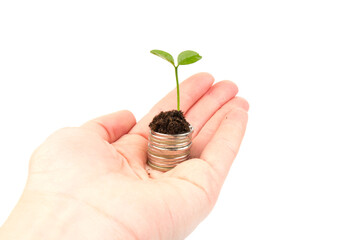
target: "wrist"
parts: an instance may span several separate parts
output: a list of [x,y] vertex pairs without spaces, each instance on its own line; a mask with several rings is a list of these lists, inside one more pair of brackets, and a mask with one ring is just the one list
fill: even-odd
[[[126,239],[126,235],[119,231],[118,226],[107,219],[98,212],[93,207],[66,196],[62,196],[47,194],[30,194],[24,193],[16,206],[4,224],[0,229],[0,239],[38,240],[45,239],[59,240],[74,239],[110,239],[122,237]],[[86,229],[82,227],[86,225]]]
[[26,240],[37,239],[43,239],[46,237],[50,239],[56,239],[54,235],[61,237],[61,229],[67,228],[67,222],[65,218],[71,218],[71,216],[66,216],[66,212],[70,210],[68,202],[64,199],[60,199],[57,197],[49,195],[32,194],[24,193],[14,209],[0,230],[0,239],[3,235],[11,239],[22,239]]

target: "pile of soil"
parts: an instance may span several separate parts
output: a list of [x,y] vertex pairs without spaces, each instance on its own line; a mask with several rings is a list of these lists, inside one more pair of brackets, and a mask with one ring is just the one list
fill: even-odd
[[161,112],[153,118],[152,122],[149,125],[150,129],[154,131],[159,133],[170,134],[180,134],[185,133],[190,131],[190,125],[186,120],[184,116],[182,111],[172,110],[171,111]]

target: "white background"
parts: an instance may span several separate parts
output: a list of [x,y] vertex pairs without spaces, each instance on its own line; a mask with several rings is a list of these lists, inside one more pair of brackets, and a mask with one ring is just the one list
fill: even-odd
[[169,64],[148,53],[153,49],[166,50],[176,55],[183,50],[196,50],[204,57],[199,63],[179,68],[181,80],[199,71],[211,72],[217,81],[227,79],[236,82],[239,87],[239,94],[250,101],[249,124],[240,152],[227,179],[216,207],[206,220],[187,239],[360,239],[360,95],[360,9],[356,1],[309,0],[297,1],[225,1],[82,1],[78,0],[36,1],[1,0],[0,8],[0,225],[5,221],[22,192],[27,176],[28,161],[32,152],[49,134],[61,127],[79,125],[94,117],[122,109],[130,109],[139,120],[152,105],[175,86],[173,70]]

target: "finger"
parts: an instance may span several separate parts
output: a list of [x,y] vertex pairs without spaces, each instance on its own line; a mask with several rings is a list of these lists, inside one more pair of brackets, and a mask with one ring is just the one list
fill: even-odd
[[119,139],[120,137],[129,132],[130,129],[135,125],[136,121],[135,117],[131,112],[126,110],[122,110],[117,112],[94,119],[88,122],[81,126],[81,128],[88,129],[96,133],[102,137],[102,138],[110,143],[112,143]]
[[229,101],[218,110],[205,124],[197,135],[193,140],[193,144],[191,150],[191,158],[199,158],[203,150],[208,143],[210,141],[220,125],[221,121],[225,116],[228,113],[232,110],[237,108],[241,108],[248,112],[249,106],[248,102],[244,99],[240,97],[235,97]]
[[195,104],[189,110],[186,114],[186,118],[188,122],[192,125],[194,129],[193,135],[194,139],[204,125],[218,109],[220,109],[223,105],[234,97],[235,97],[238,91],[237,85],[230,81],[221,81],[212,86],[210,90]]
[[230,168],[232,163],[236,156],[245,133],[246,126],[248,117],[247,113],[244,109],[238,108],[234,109],[225,115],[219,127],[215,133],[213,137],[206,146],[201,154],[200,158],[205,160],[218,174],[220,176],[220,180],[223,181],[225,178]]
[[173,169],[165,173],[162,177],[166,179],[169,178],[188,183],[189,187],[185,192],[190,192],[190,185],[192,190],[191,194],[193,200],[202,197],[206,198],[204,205],[208,205],[210,209],[215,203],[228,171],[236,155],[245,132],[247,121],[247,112],[243,109],[237,108],[226,114],[215,134],[204,150],[200,158],[191,159],[180,164]]
[[[210,88],[214,82],[214,78],[210,74],[206,73],[199,73],[192,76],[180,84],[180,99],[181,97],[180,106],[181,110],[186,113],[190,107],[200,99]],[[152,121],[153,117],[161,111],[165,111],[175,109],[177,108],[177,96],[176,89],[174,89],[151,109],[149,113],[138,122],[130,132],[142,135],[143,137],[147,138],[149,129],[148,124]]]

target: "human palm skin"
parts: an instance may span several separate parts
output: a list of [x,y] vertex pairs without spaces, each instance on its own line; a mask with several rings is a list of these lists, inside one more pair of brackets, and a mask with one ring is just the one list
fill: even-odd
[[164,173],[149,168],[146,164],[148,125],[152,118],[160,111],[176,108],[176,92],[172,91],[156,105],[144,118],[137,122],[130,111],[121,111],[92,120],[79,127],[61,129],[53,134],[36,150],[31,158],[28,179],[23,195],[18,204],[0,231],[0,237],[7,237],[11,239],[170,239],[184,239],[208,215],[215,203],[225,178],[238,150],[246,128],[248,104],[244,99],[237,97],[237,86],[229,81],[221,81],[213,86],[214,78],[205,72],[193,76],[183,82],[180,87],[182,102],[181,108],[194,128],[191,159]]

